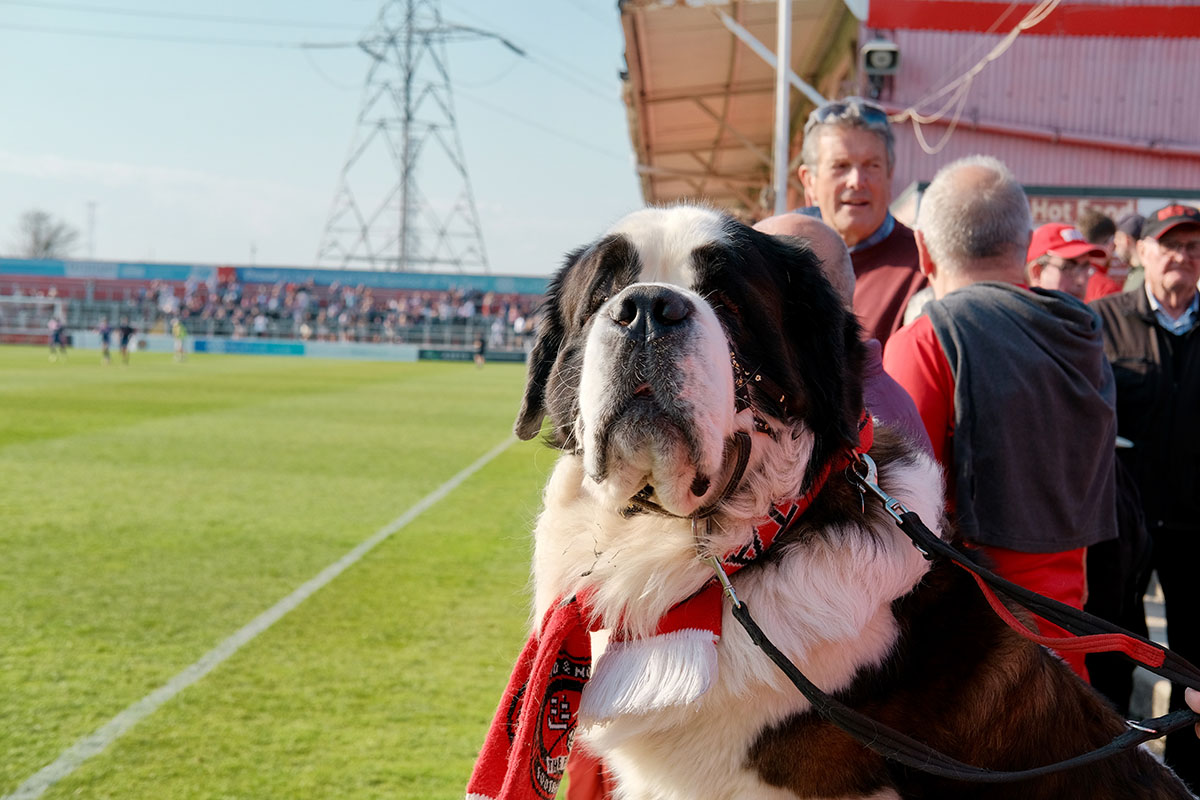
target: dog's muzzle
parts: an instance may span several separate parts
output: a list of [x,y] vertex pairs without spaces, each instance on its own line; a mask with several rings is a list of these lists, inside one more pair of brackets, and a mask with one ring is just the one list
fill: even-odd
[[645,283],[631,285],[609,300],[599,311],[587,339],[580,388],[580,437],[587,474],[626,500],[648,483],[653,484],[660,498],[679,509],[693,504],[722,466],[726,439],[732,434],[733,382],[724,330],[711,308],[695,292],[669,284]]

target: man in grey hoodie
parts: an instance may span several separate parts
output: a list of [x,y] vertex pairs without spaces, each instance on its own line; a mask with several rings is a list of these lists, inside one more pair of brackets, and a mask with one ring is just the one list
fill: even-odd
[[[947,508],[964,542],[982,551],[998,573],[1016,583],[1081,609],[1086,593],[1085,548],[1117,536],[1114,481],[1115,383],[1104,352],[1099,317],[1079,300],[1061,292],[1026,287],[1024,262],[1033,227],[1026,195],[1010,171],[995,158],[974,156],[944,166],[925,191],[918,214],[916,239],[922,269],[935,293],[924,315],[892,336],[885,349],[884,368],[912,395],[947,479]],[[1082,653],[1063,657],[1084,680],[1088,679]],[[1038,620],[1043,635],[1063,635],[1060,629]]]

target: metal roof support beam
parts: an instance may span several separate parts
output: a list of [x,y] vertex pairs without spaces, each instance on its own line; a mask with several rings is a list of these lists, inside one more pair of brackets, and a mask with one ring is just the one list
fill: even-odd
[[[714,12],[726,27],[772,68],[778,70],[778,60],[774,54],[745,28],[723,11],[714,8]],[[786,70],[789,82],[816,105],[823,105],[827,100],[810,85],[797,76],[788,66]]]
[[724,118],[706,104],[702,99],[696,98],[695,103],[700,109],[718,123],[718,141],[724,133],[728,132],[748,151],[769,168],[771,164],[770,157],[765,149],[754,142],[735,128]]
[[[728,139],[715,145],[708,141],[698,142],[682,142],[672,147],[657,149],[654,154],[656,158],[668,156],[690,155],[695,152],[718,152],[735,153],[744,151],[747,147],[744,143],[733,140],[731,136]],[[756,158],[769,168],[769,143],[762,143],[757,146],[761,156]]]
[[691,100],[697,97],[734,97],[766,94],[774,92],[774,81],[757,81],[740,84],[736,87],[732,87],[727,84],[716,84],[709,86],[690,88],[686,91],[645,92],[640,100],[647,105]]
[[699,180],[714,180],[730,186],[740,185],[751,186],[761,186],[761,180],[752,176],[745,176],[721,174],[710,170],[696,171],[653,166],[639,163],[636,167],[637,174],[692,181]]

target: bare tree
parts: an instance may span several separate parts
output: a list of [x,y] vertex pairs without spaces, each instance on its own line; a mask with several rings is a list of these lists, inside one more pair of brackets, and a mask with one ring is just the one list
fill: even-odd
[[54,219],[48,212],[34,209],[26,212],[21,216],[18,228],[17,252],[22,257],[34,259],[59,258],[67,257],[75,247],[80,235],[77,229],[64,221]]

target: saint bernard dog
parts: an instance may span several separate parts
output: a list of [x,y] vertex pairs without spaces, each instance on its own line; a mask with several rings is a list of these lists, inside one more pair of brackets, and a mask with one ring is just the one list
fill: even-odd
[[[541,620],[561,598],[587,597],[590,628],[613,632],[583,691],[573,737],[607,766],[619,798],[779,800],[786,798],[1186,798],[1192,795],[1150,754],[1138,748],[1086,767],[1014,784],[963,783],[926,775],[882,758],[824,720],[732,618],[728,600],[722,604],[719,635],[707,630],[660,634],[659,621],[715,579],[706,558],[743,549],[780,501],[815,493],[812,503],[758,559],[732,574],[732,584],[769,638],[817,686],[855,709],[970,765],[1008,771],[1038,767],[1102,746],[1124,729],[1124,722],[1050,652],[1017,636],[992,612],[965,571],[923,558],[878,504],[862,497],[840,468],[860,437],[863,350],[858,323],[839,301],[812,253],[799,240],[770,237],[708,208],[684,206],[641,210],[626,217],[595,243],[571,253],[549,287],[515,431],[524,440],[543,432],[561,453],[544,492],[544,509],[536,525],[533,563],[534,619]],[[881,486],[946,539],[940,467],[878,420],[870,450]],[[739,437],[750,442],[748,457],[735,445]]]

